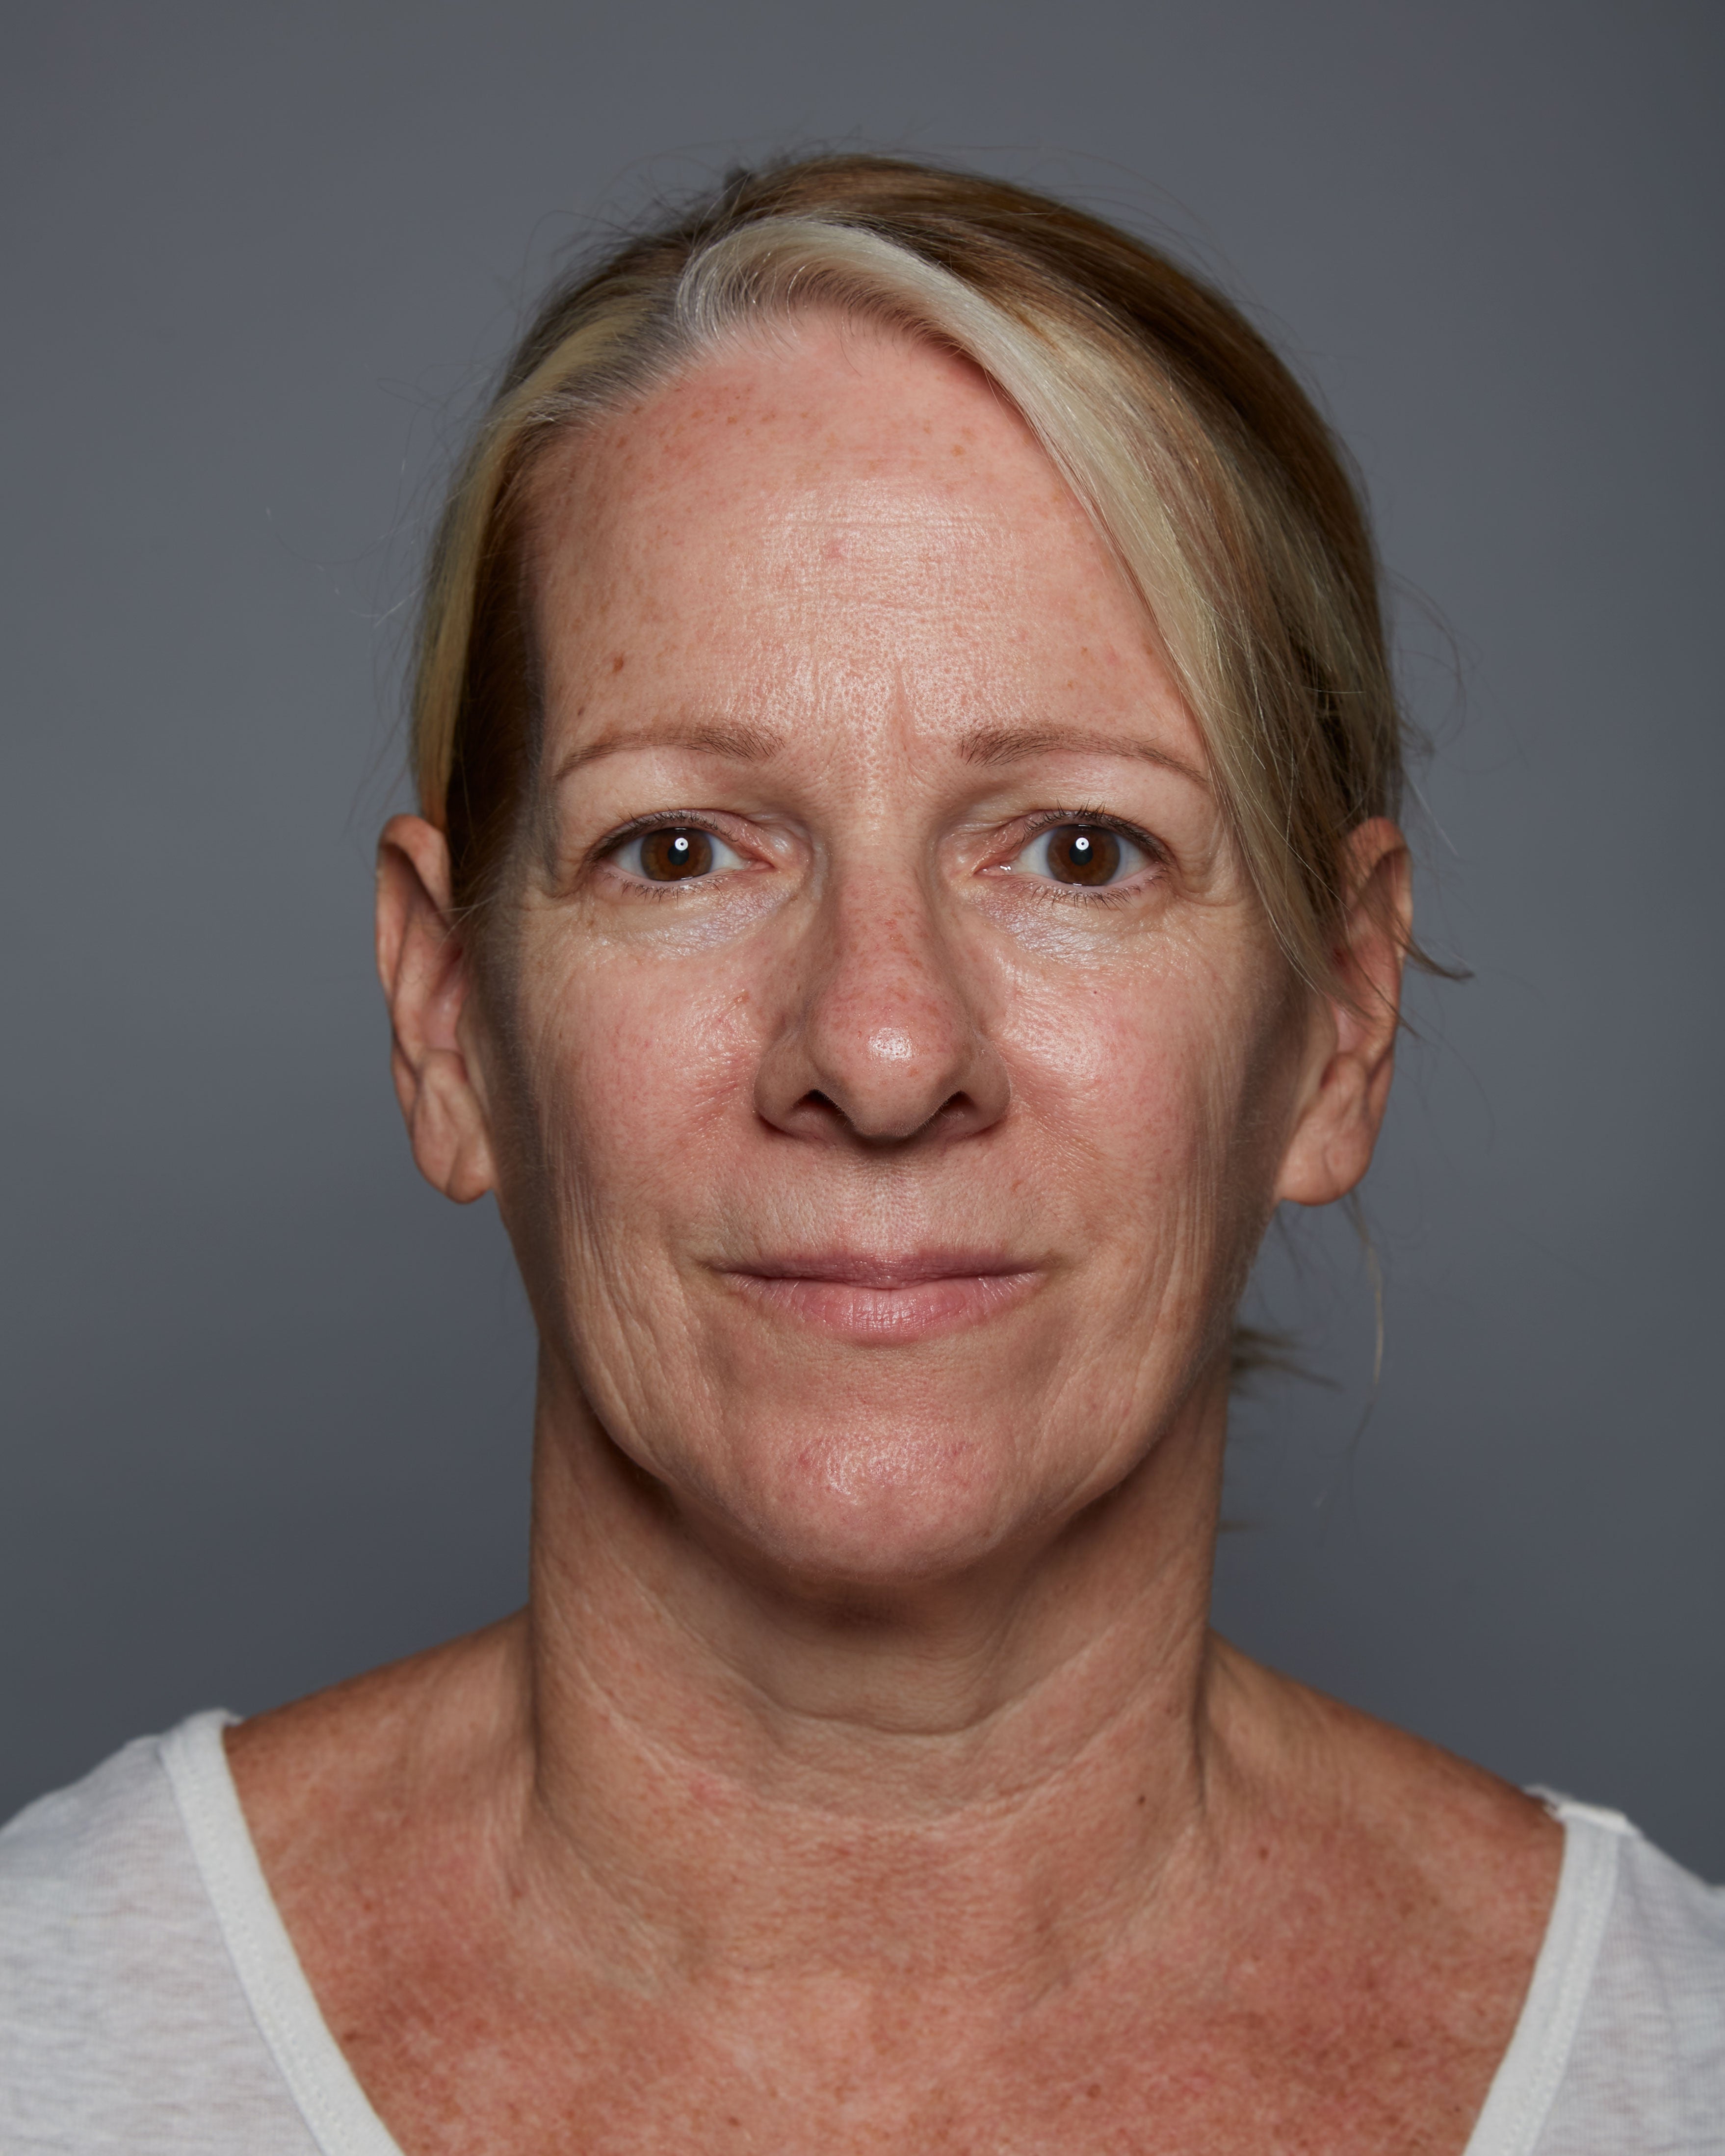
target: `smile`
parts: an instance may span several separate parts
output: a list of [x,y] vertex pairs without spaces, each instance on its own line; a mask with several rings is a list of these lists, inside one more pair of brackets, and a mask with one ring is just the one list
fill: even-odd
[[1027,1299],[1043,1278],[1039,1267],[998,1254],[952,1250],[886,1258],[836,1252],[776,1258],[717,1269],[751,1302],[815,1329],[865,1344],[901,1343],[960,1331],[1004,1313]]

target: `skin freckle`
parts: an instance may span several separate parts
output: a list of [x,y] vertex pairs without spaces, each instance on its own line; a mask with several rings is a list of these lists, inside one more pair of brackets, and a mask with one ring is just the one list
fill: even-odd
[[[379,937],[397,1086],[425,1175],[457,1201],[495,1195],[539,1332],[530,1608],[519,1617],[305,1708],[232,1731],[238,1794],[312,1985],[403,2148],[684,2148],[866,2149],[1325,2148],[1332,2156],[1457,2150],[1526,1989],[1534,1925],[1499,1915],[1540,1883],[1455,1776],[1231,1650],[1207,1629],[1239,1288],[1276,1206],[1342,1195],[1370,1157],[1395,1020],[1393,932],[1353,900],[1338,925],[1381,1007],[1356,1017],[1291,968],[1238,847],[1208,742],[1142,596],[1013,398],[947,345],[824,308],[820,286],[750,335],[711,340],[530,465],[531,665],[544,717],[521,762],[521,830],[486,867],[492,926],[475,937],[444,831],[397,818],[380,861]],[[726,241],[799,277],[795,254],[725,211]],[[1428,1852],[1434,1818],[1454,1849],[1452,1894]],[[1461,1953],[1502,1965],[1481,1995]]]

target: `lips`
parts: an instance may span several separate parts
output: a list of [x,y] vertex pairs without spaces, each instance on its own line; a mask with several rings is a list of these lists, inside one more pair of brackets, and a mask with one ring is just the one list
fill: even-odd
[[1035,1264],[993,1250],[941,1250],[887,1255],[836,1250],[774,1257],[720,1269],[742,1295],[764,1312],[863,1344],[903,1342],[964,1329],[1003,1314],[1033,1292],[1042,1275]]
[[734,1268],[739,1274],[761,1279],[827,1281],[885,1291],[915,1286],[941,1280],[1004,1278],[1034,1271],[1033,1263],[994,1251],[961,1249],[927,1250],[907,1255],[874,1255],[842,1250],[764,1259]]

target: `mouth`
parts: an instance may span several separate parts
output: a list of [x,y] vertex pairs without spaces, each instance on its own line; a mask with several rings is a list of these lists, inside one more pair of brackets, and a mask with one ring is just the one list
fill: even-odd
[[836,1251],[778,1256],[717,1269],[739,1292],[758,1307],[829,1334],[865,1344],[895,1344],[956,1332],[988,1321],[1022,1302],[1040,1282],[1040,1266],[993,1250],[922,1250],[890,1257]]

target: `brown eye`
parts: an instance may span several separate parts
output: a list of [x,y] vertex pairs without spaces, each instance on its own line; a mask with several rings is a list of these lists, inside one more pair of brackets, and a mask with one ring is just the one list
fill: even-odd
[[1098,889],[1122,881],[1153,865],[1154,855],[1149,841],[1141,842],[1099,823],[1076,821],[1045,827],[1025,845],[1011,865],[1015,871],[1043,881],[1072,887]]
[[748,865],[737,850],[711,832],[698,826],[670,824],[644,829],[616,843],[608,850],[609,859],[627,880],[651,882],[660,886],[706,880],[718,872],[742,870]]
[[714,847],[709,834],[699,828],[671,826],[645,834],[637,843],[639,872],[649,880],[665,882],[706,875],[713,865]]
[[1123,851],[1121,839],[1111,830],[1096,825],[1073,824],[1056,828],[1047,834],[1045,855],[1047,875],[1058,882],[1086,886],[1105,886],[1112,880],[1119,871]]

